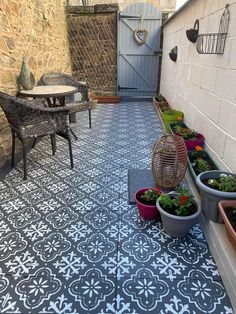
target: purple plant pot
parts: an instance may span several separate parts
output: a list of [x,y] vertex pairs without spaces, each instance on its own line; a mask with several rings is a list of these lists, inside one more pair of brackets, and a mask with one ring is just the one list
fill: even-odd
[[138,209],[139,209],[139,213],[141,217],[147,220],[153,220],[160,216],[160,214],[158,210],[156,205],[150,205],[142,204],[139,200],[138,201],[136,196],[142,194],[147,190],[152,188],[144,188],[139,190],[135,193],[134,198],[135,199]]
[[198,133],[197,134],[197,139],[195,140],[184,140],[187,150],[195,150],[193,149],[197,146],[203,146],[204,144],[204,136],[202,134]]

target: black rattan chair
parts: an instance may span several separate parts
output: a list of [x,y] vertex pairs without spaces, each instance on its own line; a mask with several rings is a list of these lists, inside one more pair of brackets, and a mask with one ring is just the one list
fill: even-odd
[[46,107],[44,102],[39,100],[28,101],[0,92],[0,105],[4,112],[10,126],[12,134],[12,156],[11,163],[13,168],[15,165],[15,138],[18,137],[22,144],[23,150],[24,181],[27,179],[27,170],[26,157],[27,153],[26,148],[26,139],[33,139],[34,141],[38,138],[48,135],[50,135],[53,154],[55,154],[56,148],[55,134],[60,135],[68,141],[69,150],[71,166],[73,169],[73,159],[70,133],[69,114],[70,110],[64,106],[52,108]]
[[[91,129],[91,104],[89,100],[88,94],[89,86],[78,81],[71,76],[63,73],[51,72],[41,76],[41,81],[43,85],[68,85],[77,87],[79,93],[80,92],[81,93],[81,97],[82,97],[81,101],[66,101],[65,105],[70,109],[70,114],[83,111],[88,110],[89,116],[89,126]],[[75,107],[72,105],[76,104],[80,106]],[[72,131],[72,133],[75,137],[76,138],[75,134]]]

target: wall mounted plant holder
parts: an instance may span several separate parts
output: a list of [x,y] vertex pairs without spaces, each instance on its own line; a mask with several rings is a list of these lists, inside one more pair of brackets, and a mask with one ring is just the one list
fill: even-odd
[[176,46],[173,48],[172,48],[169,54],[170,59],[174,62],[178,61],[177,60],[178,51],[178,47]]
[[201,54],[223,54],[224,52],[226,38],[227,36],[229,23],[230,19],[229,4],[227,4],[221,18],[218,33],[214,33],[202,34],[198,35],[196,48],[198,53]]
[[194,28],[189,28],[191,29],[186,30],[186,35],[189,41],[193,43],[195,43],[197,41],[199,30],[199,20],[197,19],[194,24]]

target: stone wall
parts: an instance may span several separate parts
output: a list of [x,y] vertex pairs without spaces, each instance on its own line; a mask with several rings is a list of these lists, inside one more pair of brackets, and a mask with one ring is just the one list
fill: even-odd
[[[213,158],[222,168],[236,172],[236,130],[235,126],[236,108],[236,95],[235,91],[236,73],[236,60],[235,56],[236,48],[236,4],[233,0],[227,1],[194,0],[189,2],[187,6],[169,21],[164,28],[164,38],[162,64],[161,87],[161,92],[169,101],[173,108],[184,110],[186,123],[191,127],[204,134],[206,138],[206,147]],[[221,16],[224,10],[224,5],[229,2],[230,18],[229,30],[226,41],[225,50],[223,55],[211,54],[213,55],[199,54],[196,50],[196,45],[188,41],[186,37],[185,30],[193,27],[196,17],[200,22],[200,33],[206,33],[217,32]],[[177,45],[178,47],[178,58],[176,63],[172,62],[168,56],[169,50]]]
[[[90,5],[101,4],[105,4],[118,3],[119,6],[121,10],[125,9],[128,5],[135,3],[147,3],[151,4],[156,7],[163,12],[171,12],[175,11],[176,5],[176,0],[87,0],[89,4]],[[82,0],[68,0],[69,5],[74,6],[81,6],[82,4]]]
[[[23,56],[25,56],[32,72],[37,81],[43,73],[50,71],[63,71],[71,73],[66,26],[65,4],[63,0],[58,0],[54,1],[48,0],[40,1],[42,0],[0,0],[0,90],[14,95],[18,89],[17,80],[21,66]],[[4,114],[0,110],[0,167],[8,157],[11,147],[10,138],[10,134]]]
[[81,81],[85,81],[95,92],[98,95],[103,95],[107,94],[112,95],[116,94],[117,78],[117,15],[118,5],[96,5],[89,7],[69,7],[68,24],[69,42],[71,57],[71,62],[73,75]]

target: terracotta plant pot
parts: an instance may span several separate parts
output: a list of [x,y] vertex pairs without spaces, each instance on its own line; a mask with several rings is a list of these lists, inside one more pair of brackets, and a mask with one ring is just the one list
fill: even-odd
[[223,222],[218,209],[218,202],[222,200],[229,200],[236,199],[236,192],[225,192],[214,189],[206,185],[203,181],[210,179],[215,179],[219,178],[220,174],[235,175],[231,173],[219,170],[214,170],[210,171],[207,171],[202,173],[197,176],[196,181],[197,184],[200,190],[201,200],[201,204],[202,210],[206,219],[211,220],[218,223],[223,223]]
[[230,241],[235,251],[236,251],[236,232],[231,223],[226,213],[226,210],[224,209],[231,207],[236,207],[236,200],[229,200],[227,201],[220,201],[218,205],[219,210],[222,218],[225,224],[226,233],[229,241]]
[[[157,207],[160,213],[165,231],[170,235],[174,237],[181,237],[186,235],[189,231],[189,230],[196,221],[197,217],[201,214],[201,209],[198,205],[194,200],[191,202],[195,204],[197,208],[197,212],[191,215],[187,216],[179,216],[168,213],[162,208],[159,202],[159,200],[157,200]],[[176,194],[178,193],[170,193],[174,196],[178,195]]]
[[135,193],[134,198],[135,199],[138,209],[139,209],[139,213],[141,217],[147,220],[152,220],[156,219],[160,215],[157,209],[157,206],[155,205],[147,205],[140,202],[137,198],[138,195],[142,195],[145,191],[150,189],[152,188],[144,188],[139,190]]

